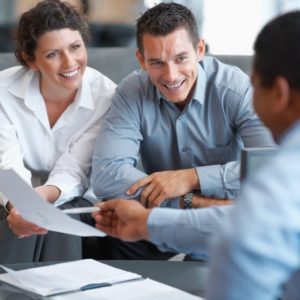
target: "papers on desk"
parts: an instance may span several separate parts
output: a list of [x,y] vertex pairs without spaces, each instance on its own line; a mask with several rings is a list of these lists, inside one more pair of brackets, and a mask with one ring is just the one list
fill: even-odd
[[0,274],[0,281],[33,294],[42,296],[44,297],[69,292],[85,290],[93,288],[109,286],[114,284],[143,278],[140,275],[109,266],[91,259],[83,260],[56,264],[54,265],[34,268],[18,271],[14,271],[3,266],[0,266],[9,273],[4,274]]
[[82,292],[71,294],[59,295],[51,298],[51,300],[98,300],[103,299],[108,300],[199,300],[204,299],[190,294],[186,292],[161,283],[147,278],[148,279],[134,281],[124,284],[120,284],[114,285],[110,287],[98,289],[90,290]]
[[2,169],[0,172],[0,191],[4,193],[5,195],[12,203],[20,213],[24,219],[41,227],[52,231],[64,233],[81,236],[105,236],[105,234],[99,230],[91,226],[77,220],[76,220],[65,214],[60,210],[40,197],[32,188],[11,169]]
[[[15,271],[5,268],[10,273],[0,274],[0,282],[3,282],[22,290],[32,295],[38,295],[54,300],[111,299],[133,300],[160,299],[185,300],[193,300],[202,298],[194,296],[180,290],[152,280],[142,278],[140,275],[109,266],[91,259],[82,260],[23,270],[19,271]],[[91,286],[96,288],[88,289],[81,289],[87,286]]]

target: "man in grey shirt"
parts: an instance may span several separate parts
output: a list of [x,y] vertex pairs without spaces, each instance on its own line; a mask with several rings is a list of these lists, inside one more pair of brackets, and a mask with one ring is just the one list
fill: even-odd
[[[141,66],[141,70],[134,72],[122,81],[116,90],[111,108],[100,131],[93,157],[92,181],[95,193],[99,199],[109,199],[119,197],[138,200],[146,207],[164,206],[177,208],[202,207],[213,205],[228,204],[238,193],[240,187],[239,154],[242,146],[253,147],[274,146],[273,141],[269,132],[262,124],[253,110],[251,103],[252,91],[249,79],[240,69],[226,65],[211,57],[204,57],[205,43],[198,35],[197,24],[191,11],[178,3],[161,3],[146,11],[137,22],[137,49],[136,54]],[[139,158],[142,162],[143,170],[138,168]]]

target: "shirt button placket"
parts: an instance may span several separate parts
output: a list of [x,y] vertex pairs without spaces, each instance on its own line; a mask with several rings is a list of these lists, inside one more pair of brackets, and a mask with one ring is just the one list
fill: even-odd
[[178,146],[180,157],[181,163],[181,167],[189,167],[189,153],[190,149],[188,146],[188,139],[187,130],[185,122],[185,118],[182,116],[180,116],[177,121],[176,124],[176,132],[177,136]]

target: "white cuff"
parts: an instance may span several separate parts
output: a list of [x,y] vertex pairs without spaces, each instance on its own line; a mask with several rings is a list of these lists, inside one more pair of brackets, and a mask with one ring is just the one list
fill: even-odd
[[6,196],[4,196],[0,191],[0,205],[6,207],[8,200]]

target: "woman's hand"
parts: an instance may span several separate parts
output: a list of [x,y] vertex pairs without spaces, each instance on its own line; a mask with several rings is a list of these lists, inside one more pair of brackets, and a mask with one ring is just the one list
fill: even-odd
[[42,235],[47,233],[47,230],[27,221],[23,219],[19,212],[15,208],[11,208],[9,214],[7,218],[8,225],[15,235],[16,235],[21,238],[26,237],[28,237],[32,235]]
[[61,192],[59,188],[53,185],[43,185],[34,188],[35,192],[37,193],[44,199],[51,203],[55,202],[58,198],[59,197]]

